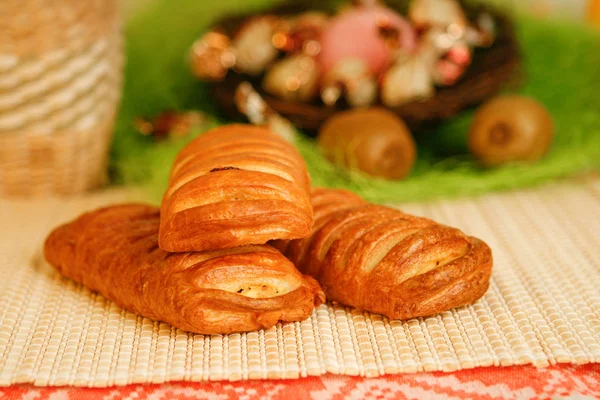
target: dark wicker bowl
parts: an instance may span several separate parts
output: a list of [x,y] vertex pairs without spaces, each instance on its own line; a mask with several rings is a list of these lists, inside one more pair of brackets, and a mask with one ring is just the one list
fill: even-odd
[[[424,100],[414,101],[390,109],[406,121],[411,129],[415,131],[452,117],[463,110],[477,105],[491,97],[508,84],[517,84],[520,80],[520,54],[512,23],[509,17],[497,11],[481,5],[474,5],[469,2],[463,4],[467,16],[471,17],[484,10],[490,13],[497,21],[498,35],[492,47],[476,49],[472,63],[466,72],[454,86],[437,88],[436,93],[433,97]],[[235,91],[240,81],[249,81],[271,107],[307,133],[314,134],[325,120],[335,113],[349,107],[343,104],[328,107],[319,101],[308,103],[295,103],[283,100],[267,93],[261,87],[262,76],[252,77],[230,71],[223,81],[212,85],[214,97],[227,116],[237,119],[241,116],[237,110],[233,100]],[[299,0],[282,4],[261,13],[279,15],[291,15],[309,10],[319,10],[334,12],[341,2],[334,0]],[[223,19],[214,26],[230,33],[233,32],[248,15],[238,15]],[[405,13],[407,6],[407,0],[388,0],[385,5]]]

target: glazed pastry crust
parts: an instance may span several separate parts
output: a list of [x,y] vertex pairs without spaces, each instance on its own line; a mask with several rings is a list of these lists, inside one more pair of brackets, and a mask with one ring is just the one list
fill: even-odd
[[310,181],[304,161],[295,147],[267,129],[248,125],[235,124],[217,128],[199,137],[183,149],[175,160],[171,173],[169,186],[162,200],[159,244],[162,249],[173,252],[214,250],[253,244],[263,244],[272,239],[291,239],[304,237],[310,233],[313,221],[312,208],[310,202]]
[[429,219],[412,216],[388,207],[369,204],[354,194],[342,190],[314,189],[312,195],[315,219],[315,226],[310,236],[299,240],[274,243],[302,272],[315,277],[322,286],[329,300],[387,316],[392,319],[406,319],[434,314],[471,303],[482,297],[488,288],[492,269],[492,254],[490,248],[479,239],[467,236],[459,230],[439,224]]
[[169,253],[159,248],[157,241],[160,217],[158,208],[137,204],[128,204],[104,208],[85,214],[73,221],[57,228],[47,238],[44,249],[46,260],[63,275],[110,299],[123,308],[149,318],[166,322],[183,330],[204,334],[220,334],[249,331],[271,327],[279,321],[299,321],[307,318],[315,306],[324,302],[324,294],[314,279],[301,275],[283,255],[269,245],[256,245],[215,251],[182,253]]

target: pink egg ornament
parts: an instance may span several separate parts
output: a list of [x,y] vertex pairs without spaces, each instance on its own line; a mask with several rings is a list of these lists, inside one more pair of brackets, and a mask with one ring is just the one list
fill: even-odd
[[396,12],[388,8],[377,5],[371,6],[357,6],[344,11],[333,18],[323,32],[321,38],[321,50],[318,57],[321,70],[324,75],[338,63],[344,59],[355,58],[365,60],[372,74],[378,74],[385,70],[394,60],[394,51],[381,33],[381,29],[394,29],[399,33],[397,46],[406,52],[412,53],[416,46],[416,34],[410,23]]

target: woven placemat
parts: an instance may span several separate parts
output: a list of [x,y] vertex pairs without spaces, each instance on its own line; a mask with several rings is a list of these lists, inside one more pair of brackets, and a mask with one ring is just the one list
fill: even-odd
[[487,241],[494,251],[495,264],[491,286],[484,298],[471,306],[453,310],[432,317],[400,322],[338,306],[324,305],[315,310],[309,320],[281,325],[268,330],[245,334],[205,336],[187,333],[124,311],[102,297],[56,274],[41,258],[41,243],[51,227],[82,212],[110,202],[139,199],[141,194],[121,189],[65,200],[0,201],[0,385],[29,382],[39,385],[66,385],[101,386],[139,382],[161,382],[171,380],[233,380],[253,378],[291,378],[328,373],[373,376],[389,373],[424,371],[448,371],[479,366],[527,364],[542,366],[563,362],[582,363],[600,362],[600,178],[564,183],[532,190],[488,195],[476,199],[403,205],[404,210],[458,227]]

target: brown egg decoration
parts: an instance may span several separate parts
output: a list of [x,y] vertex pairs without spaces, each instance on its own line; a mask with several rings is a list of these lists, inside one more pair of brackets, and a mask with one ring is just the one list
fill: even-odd
[[319,146],[327,158],[334,163],[348,168],[362,171],[373,176],[396,180],[406,177],[410,172],[414,164],[416,156],[416,148],[412,137],[404,122],[392,112],[380,107],[357,109],[338,113],[326,120],[319,130],[318,141]]
[[479,108],[476,114],[469,133],[468,144],[470,150],[474,156],[482,165],[490,167],[513,162],[533,162],[542,158],[548,151],[552,142],[554,130],[552,117],[544,106],[532,98],[516,95],[504,95],[492,99]]

